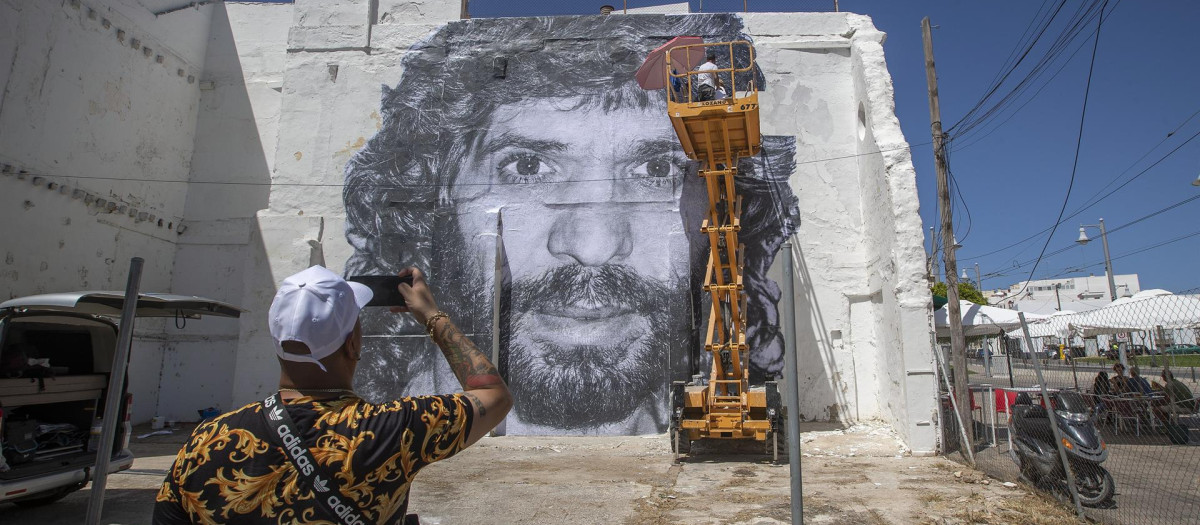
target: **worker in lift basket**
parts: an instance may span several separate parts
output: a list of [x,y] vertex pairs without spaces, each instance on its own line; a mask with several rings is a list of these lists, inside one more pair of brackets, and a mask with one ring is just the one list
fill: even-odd
[[[719,74],[710,72],[698,75],[699,79],[699,91],[697,101],[703,101],[714,100],[718,98],[726,98],[724,84]],[[720,68],[715,64],[716,58],[716,53],[707,53],[706,62],[698,67],[696,71],[712,71]]]
[[348,282],[326,268],[315,266],[284,279],[269,309],[269,324],[281,370],[278,390],[269,397],[199,425],[177,457],[158,494],[152,523],[270,523],[315,522],[348,525],[417,523],[416,515],[406,515],[410,482],[423,466],[452,456],[480,439],[506,416],[513,402],[508,389],[494,366],[438,307],[421,270],[406,268],[399,275],[412,277],[412,284],[398,285],[407,307],[392,308],[393,313],[406,312],[421,323],[442,352],[464,390],[456,394],[407,397],[379,404],[367,403],[351,389],[362,346],[359,312],[372,298],[372,290],[358,283]]

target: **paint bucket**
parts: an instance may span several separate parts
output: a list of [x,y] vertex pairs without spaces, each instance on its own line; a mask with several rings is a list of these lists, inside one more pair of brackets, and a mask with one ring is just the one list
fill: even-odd
[[160,430],[164,428],[164,418],[160,416],[154,416],[151,421],[151,429],[156,430]]

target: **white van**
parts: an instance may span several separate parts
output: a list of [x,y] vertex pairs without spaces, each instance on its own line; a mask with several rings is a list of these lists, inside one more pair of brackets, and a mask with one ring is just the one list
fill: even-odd
[[[0,303],[0,502],[10,502],[24,507],[49,504],[84,486],[90,479],[96,460],[98,438],[92,430],[100,424],[116,347],[118,325],[125,294],[119,292],[75,292],[29,296]],[[200,297],[159,294],[140,294],[136,312],[137,317],[177,317],[193,319],[206,315],[238,318],[242,309]],[[134,461],[130,449],[132,394],[125,392],[120,409],[118,431],[111,453],[110,473],[128,469]]]

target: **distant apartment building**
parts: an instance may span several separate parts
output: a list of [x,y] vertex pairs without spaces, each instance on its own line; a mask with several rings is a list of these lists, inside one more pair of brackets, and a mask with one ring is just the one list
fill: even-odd
[[[1105,306],[1111,302],[1108,280],[1105,275],[1093,276],[1059,278],[1017,282],[1007,288],[996,289],[983,292],[989,303],[996,306],[1037,314],[1050,314],[1060,310],[1076,312],[1088,311]],[[1117,297],[1129,297],[1141,290],[1137,274],[1115,275],[1114,279]]]

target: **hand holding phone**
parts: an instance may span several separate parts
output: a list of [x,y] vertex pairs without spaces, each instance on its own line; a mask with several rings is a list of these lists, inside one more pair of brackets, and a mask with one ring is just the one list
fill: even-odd
[[397,307],[405,307],[406,303],[398,288],[401,283],[412,286],[413,280],[412,275],[401,276],[397,275],[364,275],[360,276],[351,276],[346,280],[360,283],[369,287],[373,293],[373,299],[365,306],[372,307],[376,306]]

